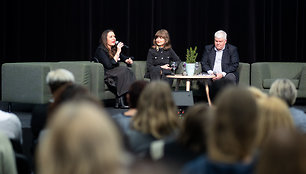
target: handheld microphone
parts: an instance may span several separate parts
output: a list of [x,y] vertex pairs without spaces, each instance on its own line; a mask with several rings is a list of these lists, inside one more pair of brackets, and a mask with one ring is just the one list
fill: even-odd
[[[123,45],[125,48],[129,48],[127,45],[123,44]],[[116,41],[115,43],[116,45],[119,44],[119,41]]]

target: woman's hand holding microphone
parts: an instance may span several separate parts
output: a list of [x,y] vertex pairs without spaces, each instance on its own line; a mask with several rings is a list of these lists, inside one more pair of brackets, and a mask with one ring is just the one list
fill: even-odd
[[119,59],[120,61],[119,57],[120,59],[121,48],[125,45],[121,42],[120,41],[117,45],[117,51],[114,57],[114,58],[117,63]]

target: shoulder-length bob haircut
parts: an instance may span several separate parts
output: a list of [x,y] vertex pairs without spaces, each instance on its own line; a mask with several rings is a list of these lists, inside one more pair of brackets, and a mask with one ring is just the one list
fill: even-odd
[[171,48],[172,47],[171,44],[170,37],[168,31],[164,29],[159,30],[157,31],[153,40],[153,44],[152,48],[156,49],[157,48],[156,39],[159,37],[161,37],[165,39],[165,43],[164,48],[166,50]]
[[178,127],[177,112],[177,108],[172,97],[172,93],[169,84],[165,82],[161,81],[157,81],[149,83],[142,92],[139,99],[137,107],[137,111],[136,115],[132,119],[132,127],[136,130],[141,132],[150,134],[156,138],[160,139],[169,135],[170,135],[176,131]]
[[295,103],[297,96],[297,90],[295,86],[291,81],[292,80],[286,79],[278,79],[273,82],[269,91],[269,94],[276,96],[282,99],[291,107]]

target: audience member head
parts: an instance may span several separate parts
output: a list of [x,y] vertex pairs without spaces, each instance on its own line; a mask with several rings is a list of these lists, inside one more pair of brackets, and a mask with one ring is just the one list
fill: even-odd
[[212,116],[211,109],[206,103],[201,103],[195,105],[188,109],[184,117],[184,121],[181,129],[181,133],[179,137],[179,142],[183,144],[186,147],[190,149],[195,152],[205,152],[206,150],[206,143],[207,127]]
[[281,128],[290,129],[294,129],[294,126],[291,114],[290,113],[288,106],[280,99],[276,97],[271,96],[271,97],[264,98],[258,101],[259,107],[259,114],[258,133],[257,142],[259,147],[261,147],[266,140],[269,135],[274,131]]
[[301,135],[299,132],[286,129],[279,129],[281,130],[274,131],[269,137],[266,142],[263,146],[259,157],[256,174],[306,174],[306,143],[305,136]]
[[136,161],[131,164],[129,172],[131,174],[175,174],[180,173],[179,169],[178,167],[168,163],[162,162],[153,161],[144,159],[136,159]]
[[147,85],[149,82],[142,80],[141,80],[134,82],[130,87],[128,92],[127,95],[127,100],[129,104],[130,108],[136,108],[137,106],[140,95],[143,90]]
[[[87,98],[93,100],[95,100],[95,102],[100,103],[96,98],[93,98],[87,88],[77,84],[66,84],[57,90],[54,95],[54,102],[49,106],[48,111],[48,115],[49,115],[59,106],[63,103],[67,101],[76,99],[81,98]],[[48,117],[49,119],[49,116]]]
[[219,94],[225,89],[228,87],[236,85],[231,81],[227,79],[223,78],[218,80],[217,80],[212,83],[210,90],[210,97],[213,102],[214,102],[218,94]]
[[222,31],[224,30],[220,30],[216,32],[214,36],[214,44],[216,49],[218,50],[222,50],[224,48],[227,41],[227,36],[226,32]]
[[252,94],[256,100],[259,100],[268,96],[268,95],[257,88],[252,86],[250,87],[248,87],[248,89]]
[[162,138],[171,134],[176,130],[178,126],[177,113],[177,108],[173,100],[172,96],[172,92],[168,83],[161,81],[154,81],[149,84],[143,91],[140,96],[137,107],[137,111],[136,115],[132,119],[132,127],[137,130],[143,133],[148,133],[158,139]]
[[[152,48],[158,49],[156,48],[162,47],[166,50],[170,48],[171,48],[171,44],[170,37],[168,31],[164,29],[161,29],[157,31],[153,40],[153,44]],[[157,43],[157,39],[163,39],[163,42],[162,42],[158,40],[158,41]]]
[[82,174],[86,173],[115,174],[121,169],[122,147],[118,132],[114,124],[106,113],[102,110],[100,106],[91,100],[88,100],[84,98],[67,102],[58,107],[52,114],[52,118],[48,124],[47,129],[48,130],[39,145],[37,163],[38,169],[38,173],[43,174]]
[[276,96],[284,100],[289,106],[293,106],[294,102],[295,103],[297,95],[297,91],[295,85],[288,79],[277,79],[277,80],[273,82],[269,91],[270,95]]
[[252,156],[255,148],[255,139],[257,130],[258,114],[257,105],[255,100],[251,93],[247,89],[238,87],[231,87],[226,89],[217,97],[216,104],[215,112],[208,135],[208,154],[212,160],[223,162],[232,163],[246,160]]
[[52,94],[54,94],[56,90],[60,88],[62,86],[68,83],[74,83],[75,81],[74,75],[69,71],[65,69],[56,69],[51,71],[47,74],[46,81],[50,88]]

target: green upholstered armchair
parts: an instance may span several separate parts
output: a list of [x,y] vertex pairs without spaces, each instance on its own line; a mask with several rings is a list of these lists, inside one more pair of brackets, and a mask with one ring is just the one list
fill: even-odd
[[61,68],[67,69],[73,73],[77,84],[80,84],[86,87],[95,95],[101,100],[104,96],[104,70],[102,64],[96,64],[88,62],[28,62],[24,63],[6,63],[2,65],[2,101],[9,102],[23,103],[38,104],[47,103],[52,96],[49,88],[45,80],[47,75],[50,70]]
[[306,63],[294,62],[256,62],[258,63],[253,63],[251,66],[251,85],[256,87],[267,93],[268,93],[272,83],[277,79],[280,78],[285,78],[289,79],[293,82],[297,89],[298,93],[298,98],[306,98]]
[[2,65],[2,101],[9,102],[27,103],[36,104],[47,103],[51,96],[50,90],[46,84],[46,75],[51,69],[48,63],[6,63]]
[[238,69],[239,75],[239,83],[238,83],[239,85],[248,86],[250,85],[250,65],[251,64],[247,63],[240,62],[239,65]]

